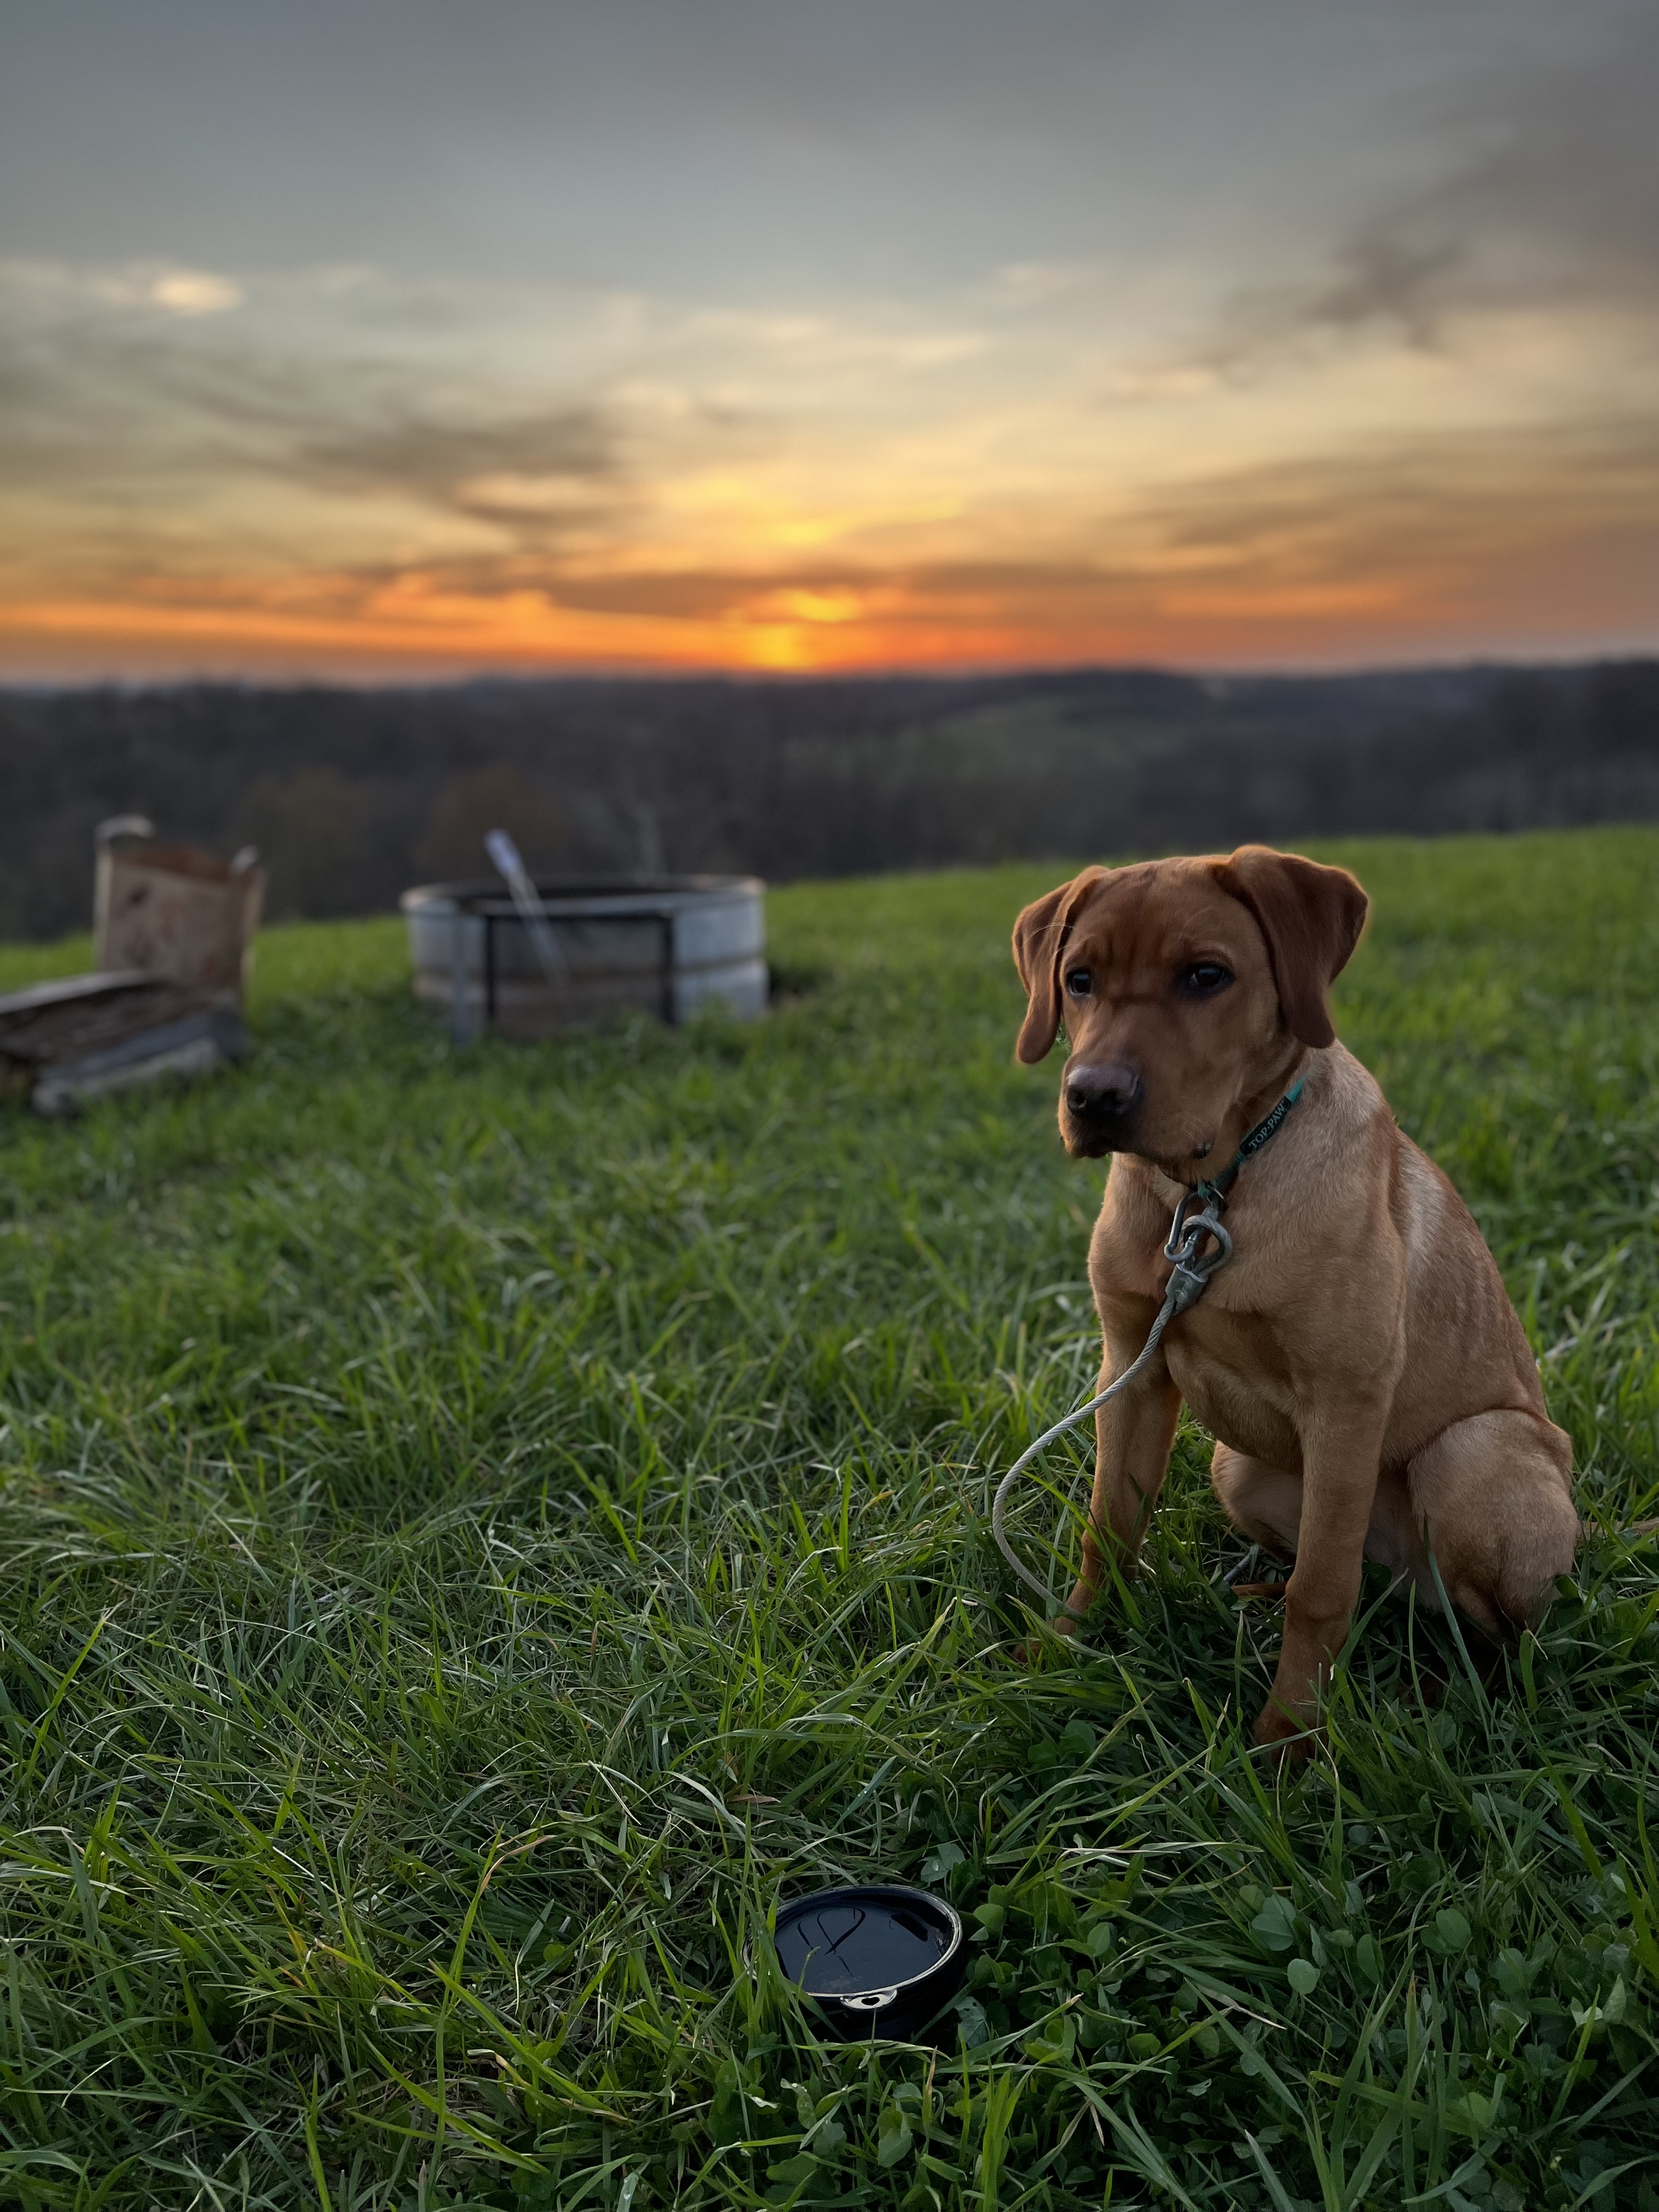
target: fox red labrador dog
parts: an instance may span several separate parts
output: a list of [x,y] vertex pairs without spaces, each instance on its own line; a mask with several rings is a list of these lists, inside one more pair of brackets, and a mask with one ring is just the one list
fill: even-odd
[[1198,1303],[1173,1319],[1144,1373],[1097,1414],[1098,1455],[1088,1531],[1067,1615],[1080,1617],[1100,1588],[1106,1547],[1129,1572],[1160,1489],[1183,1401],[1213,1435],[1212,1488],[1232,1523],[1273,1553],[1291,1559],[1277,1677],[1254,1730],[1256,1742],[1304,1749],[1324,1682],[1348,1632],[1368,1558],[1438,1610],[1440,1594],[1497,1639],[1535,1620],[1572,1560],[1577,1536],[1569,1437],[1548,1419],[1537,1367],[1491,1254],[1448,1177],[1401,1133],[1373,1077],[1334,1038],[1326,994],[1355,948],[1369,902],[1352,874],[1297,856],[1248,846],[1226,857],[1185,858],[1085,872],[1025,908],[1014,928],[1014,957],[1030,999],[1017,1057],[1042,1060],[1063,1024],[1069,1047],[1060,1084],[1060,1131],[1074,1158],[1114,1155],[1088,1263],[1103,1336],[1103,1388],[1140,1354],[1170,1280],[1164,1244],[1176,1203],[1218,1170],[1298,1084],[1295,1102],[1232,1182],[1225,1218],[1234,1252]]

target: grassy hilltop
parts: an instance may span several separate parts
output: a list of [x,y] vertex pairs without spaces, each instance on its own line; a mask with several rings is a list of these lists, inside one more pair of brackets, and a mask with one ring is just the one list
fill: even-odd
[[[1275,1654],[1277,1620],[1218,1587],[1240,1551],[1207,1496],[1203,1437],[1186,1431],[1134,1601],[1030,1673],[1006,1656],[1024,1619],[984,1527],[987,1478],[1091,1384],[1097,1351],[1083,1264],[1100,1173],[1066,1162],[1051,1125],[1055,1071],[1016,1068],[1009,921],[1058,872],[1036,867],[790,889],[770,903],[782,1001],[760,1026],[633,1027],[541,1048],[484,1042],[458,1060],[409,994],[396,923],[294,927],[261,942],[251,1067],[206,1088],[112,1101],[66,1127],[0,1118],[0,2206],[92,2207],[1659,2207],[1659,1552],[1612,1533],[1659,1504],[1659,831],[1334,848],[1373,893],[1374,925],[1336,995],[1341,1030],[1475,1207],[1540,1354],[1554,1413],[1576,1436],[1589,1543],[1576,1583],[1503,1681],[1478,1681],[1443,1628],[1387,1606],[1364,1616],[1331,1714],[1332,1760],[1281,1788],[1244,1747]],[[780,1893],[878,1872],[949,1888],[977,1932],[955,2052],[823,2048],[743,1959]],[[1017,1516],[1029,1557],[1073,1545],[1082,1455]],[[0,954],[4,985],[76,962],[64,948]]]

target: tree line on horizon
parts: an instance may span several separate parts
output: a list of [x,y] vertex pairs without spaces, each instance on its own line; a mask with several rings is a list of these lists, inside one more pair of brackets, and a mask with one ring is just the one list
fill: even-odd
[[1635,659],[1557,668],[1472,667],[1332,677],[1212,678],[1122,670],[912,678],[489,681],[418,690],[214,684],[0,692],[0,937],[46,939],[88,924],[94,825],[118,812],[146,813],[164,836],[229,853],[254,842],[270,872],[270,918],[342,916],[386,910],[413,883],[485,875],[484,830],[508,828],[534,872],[574,877],[735,871],[783,880],[1030,858],[1214,848],[1351,834],[1437,834],[1659,818],[1659,660]]

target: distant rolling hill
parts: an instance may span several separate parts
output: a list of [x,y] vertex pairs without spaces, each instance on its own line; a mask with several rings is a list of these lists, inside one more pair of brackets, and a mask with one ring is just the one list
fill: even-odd
[[1633,660],[1560,668],[1475,667],[1314,678],[1208,679],[1152,672],[1103,670],[951,678],[494,682],[423,690],[198,686],[0,693],[0,936],[41,938],[83,925],[88,914],[91,831],[106,814],[142,810],[166,831],[220,848],[257,842],[271,866],[273,915],[343,915],[385,908],[412,881],[480,871],[482,832],[499,822],[514,830],[533,866],[565,871],[750,869],[778,879],[1036,856],[1212,847],[1335,834],[1445,832],[1659,817],[1659,660]]

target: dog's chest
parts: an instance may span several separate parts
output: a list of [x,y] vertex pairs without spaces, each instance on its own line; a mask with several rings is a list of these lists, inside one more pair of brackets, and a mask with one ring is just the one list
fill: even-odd
[[1250,1456],[1292,1473],[1300,1472],[1300,1449],[1294,1414],[1294,1397],[1268,1329],[1249,1316],[1194,1312],[1172,1327],[1164,1340],[1169,1368],[1187,1407],[1217,1439]]

